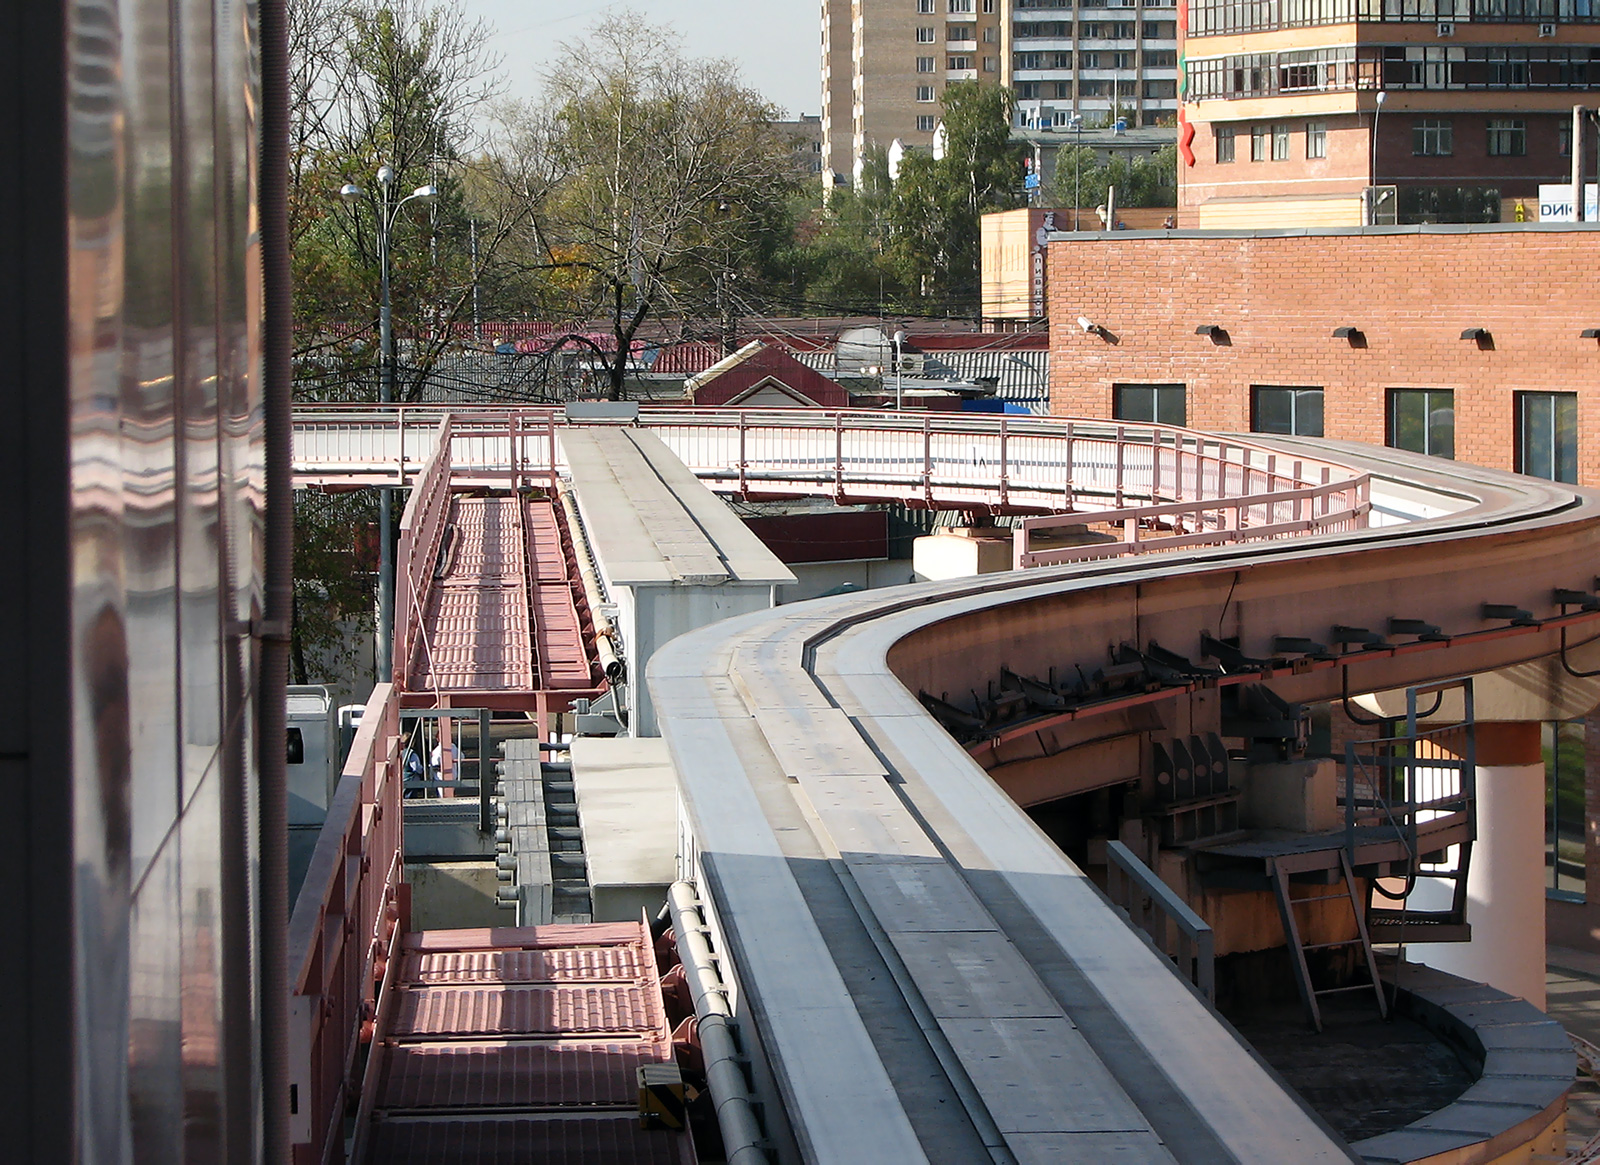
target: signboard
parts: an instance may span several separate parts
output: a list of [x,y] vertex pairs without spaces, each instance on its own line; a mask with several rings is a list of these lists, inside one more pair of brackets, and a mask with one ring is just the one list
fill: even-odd
[[1041,318],[1046,315],[1046,246],[1049,234],[1056,230],[1056,215],[1054,211],[1044,211],[1038,215],[1038,225],[1034,232],[1031,260],[1031,284],[1032,316]]
[[[1575,222],[1572,183],[1540,184],[1539,189],[1539,222]],[[1600,201],[1595,183],[1589,183],[1585,189],[1585,222],[1595,222],[1600,219]]]

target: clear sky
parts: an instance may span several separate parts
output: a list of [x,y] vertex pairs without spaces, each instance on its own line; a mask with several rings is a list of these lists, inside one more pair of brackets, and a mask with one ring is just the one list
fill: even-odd
[[504,58],[510,97],[532,97],[538,93],[543,72],[560,42],[580,38],[607,10],[629,8],[651,22],[673,28],[684,38],[684,55],[691,58],[729,58],[738,64],[743,82],[786,110],[789,116],[820,113],[820,5],[817,0],[642,0],[616,5],[577,0],[554,4],[544,0],[459,0],[469,17],[484,19],[497,30],[490,48]]

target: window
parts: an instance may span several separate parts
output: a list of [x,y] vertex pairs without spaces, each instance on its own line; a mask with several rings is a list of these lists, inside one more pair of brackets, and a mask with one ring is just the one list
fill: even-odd
[[922,44],[930,44],[935,43],[936,37],[936,27],[918,27],[916,30],[916,42]]
[[983,29],[982,39],[984,43],[989,44],[998,43],[998,29],[992,25]]
[[1326,159],[1326,140],[1327,126],[1325,122],[1308,122],[1305,129],[1306,137],[1306,159]]
[[1317,387],[1288,387],[1256,385],[1252,387],[1251,428],[1253,432],[1320,437],[1324,435],[1323,406],[1324,389]]
[[1280,123],[1272,126],[1272,160],[1277,161],[1285,161],[1289,159],[1291,130],[1289,125]]
[[997,71],[998,65],[998,58],[991,56],[982,57],[982,68],[984,72],[992,73]]
[[1413,122],[1413,156],[1451,156],[1453,152],[1453,123],[1449,120],[1427,119]]
[[918,115],[916,118],[916,129],[920,132],[934,132],[936,128],[936,115]]
[[1388,444],[1392,447],[1445,458],[1454,458],[1454,412],[1452,391],[1435,389],[1390,389],[1389,394],[1389,435]]
[[1058,51],[1049,53],[1050,69],[1068,70],[1072,68],[1072,53],[1068,51]]
[[1134,67],[1134,54],[1130,52],[1112,52],[1111,57],[1111,68],[1119,70],[1130,69]]
[[1082,69],[1096,69],[1101,67],[1100,58],[1100,53],[1093,51],[1079,52],[1079,67]]
[[934,0],[918,0],[918,5],[917,10],[919,14],[931,14],[935,12]]
[[1576,484],[1577,480],[1577,397],[1575,393],[1517,393],[1517,468],[1521,473],[1550,480]]
[[1023,52],[1014,54],[1015,68],[1019,70],[1035,70],[1043,68],[1042,62],[1043,54],[1036,52]]
[[[1054,83],[1054,97],[1058,100],[1071,100],[1073,84],[1071,81],[1059,81]],[[1060,124],[1068,124],[1070,120],[1070,113],[1068,113],[1068,121],[1061,122]]]
[[1266,161],[1268,149],[1268,126],[1254,126],[1251,130],[1251,162]]
[[947,59],[947,68],[953,71],[973,69],[973,57],[969,55],[950,55]]
[[996,0],[982,0],[982,4],[981,9],[984,14],[994,14],[996,11]]
[[1219,164],[1227,164],[1235,162],[1235,130],[1233,126],[1212,125],[1215,144],[1215,161]]
[[936,58],[932,57],[918,57],[916,60],[916,71],[919,73],[934,73],[936,64]]
[[[1014,88],[1016,96],[1019,100],[1038,100],[1040,96],[1040,83],[1036,81],[1023,81],[1015,83]],[[1020,125],[1026,122],[1019,122]],[[1020,116],[1023,111],[1019,111]]]
[[936,100],[934,87],[930,85],[926,86],[916,86],[916,102],[930,103]]
[[1489,156],[1524,156],[1526,152],[1526,136],[1525,121],[1521,119],[1490,119],[1487,124],[1488,152]]
[[1546,723],[1541,726],[1542,751],[1546,773],[1546,833],[1545,858],[1547,891],[1554,897],[1582,899],[1585,891],[1585,769],[1586,744],[1584,719]]
[[1116,419],[1182,426],[1186,423],[1185,384],[1114,384],[1113,389],[1113,414]]
[[1558,126],[1558,156],[1570,159],[1572,146],[1572,127],[1570,121],[1562,121]]
[[951,14],[970,14],[974,12],[973,4],[973,0],[947,0],[947,11]]
[[974,42],[976,38],[976,26],[969,24],[948,24],[947,29],[947,41],[962,42]]

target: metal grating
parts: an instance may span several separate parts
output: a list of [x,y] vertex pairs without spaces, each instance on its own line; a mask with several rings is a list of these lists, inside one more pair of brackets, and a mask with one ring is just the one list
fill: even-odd
[[445,952],[407,955],[401,965],[402,982],[427,985],[481,983],[526,984],[605,980],[633,980],[645,974],[639,951],[630,947],[600,947],[558,950],[497,950]]
[[377,1103],[387,1109],[474,1108],[556,1109],[578,1107],[634,1107],[637,1097],[637,1069],[644,1064],[666,1062],[671,1056],[670,1046],[655,1042],[593,1044],[557,1043],[458,1044],[401,1045],[390,1050],[385,1061],[385,1081]]
[[382,1119],[375,1128],[370,1160],[388,1165],[528,1165],[534,1161],[566,1165],[692,1165],[695,1159],[689,1137],[660,1130],[642,1130],[636,1117],[577,1117],[465,1120],[424,1120]]
[[661,1026],[661,1006],[641,984],[571,986],[457,986],[411,987],[399,991],[392,1034],[398,1037],[449,1035],[497,1035],[511,1033],[538,1035],[650,1032]]

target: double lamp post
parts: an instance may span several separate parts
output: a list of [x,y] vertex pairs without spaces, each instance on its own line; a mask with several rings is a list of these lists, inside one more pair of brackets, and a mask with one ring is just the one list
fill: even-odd
[[[439,193],[434,185],[424,185],[390,205],[396,175],[391,166],[383,165],[377,171],[380,199],[377,227],[381,286],[379,323],[380,357],[379,402],[384,405],[393,401],[395,361],[392,328],[390,286],[390,248],[392,231],[401,209],[411,201],[431,201]],[[382,486],[380,491],[379,536],[379,589],[376,667],[378,683],[390,681],[393,671],[392,649],[394,630],[395,572],[391,544],[392,486]],[[348,182],[340,190],[340,197],[350,204],[366,197],[366,190]]]

